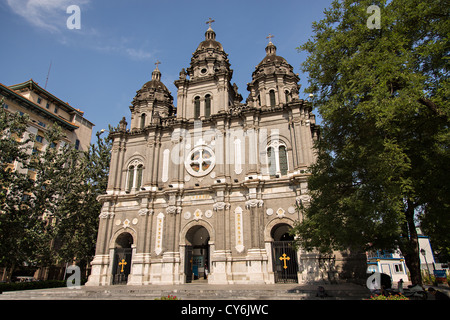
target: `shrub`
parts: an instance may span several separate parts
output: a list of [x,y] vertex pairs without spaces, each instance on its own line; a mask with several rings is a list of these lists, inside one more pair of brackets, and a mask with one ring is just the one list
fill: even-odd
[[397,295],[387,295],[389,296],[381,295],[377,295],[371,296],[369,300],[409,300],[409,298],[404,296],[405,295],[399,294],[395,294]]
[[26,282],[4,283],[0,283],[0,292],[9,291],[26,290],[41,289],[50,288],[65,287],[66,285],[66,281],[58,280],[49,280],[45,281],[40,281]]

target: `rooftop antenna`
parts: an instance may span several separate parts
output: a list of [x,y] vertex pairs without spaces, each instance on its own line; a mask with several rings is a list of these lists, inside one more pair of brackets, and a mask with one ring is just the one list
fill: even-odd
[[45,85],[44,89],[48,88],[47,87],[48,80],[51,68],[52,62],[51,60],[50,64],[47,76]]

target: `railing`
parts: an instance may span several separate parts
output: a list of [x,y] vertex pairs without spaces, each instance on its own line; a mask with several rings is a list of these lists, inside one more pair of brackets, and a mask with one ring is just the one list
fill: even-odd
[[367,257],[369,259],[392,259],[394,254],[387,251],[381,250],[379,250],[375,252],[368,252]]

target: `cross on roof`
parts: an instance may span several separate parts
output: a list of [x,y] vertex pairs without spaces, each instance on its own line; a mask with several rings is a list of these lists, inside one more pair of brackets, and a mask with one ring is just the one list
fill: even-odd
[[209,24],[209,28],[211,28],[211,24],[216,21],[210,18],[208,19],[210,20],[206,21],[206,24]]
[[156,69],[160,70],[158,68],[159,63],[160,64],[162,63],[158,60],[155,62],[156,68]]
[[265,38],[270,40],[268,41],[271,42],[271,39],[275,36],[269,33],[269,34],[270,35]]

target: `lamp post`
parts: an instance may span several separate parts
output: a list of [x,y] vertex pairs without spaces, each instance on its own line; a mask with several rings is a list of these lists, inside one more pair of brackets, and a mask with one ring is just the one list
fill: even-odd
[[101,129],[100,131],[96,133],[97,137],[101,137],[99,136],[105,132],[111,132],[105,129]]
[[424,257],[427,268],[428,274],[431,282],[431,276],[429,268],[426,257],[426,251],[422,248],[420,251],[420,252]]

